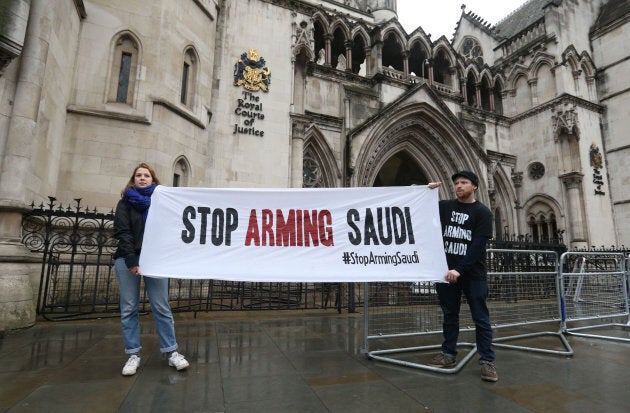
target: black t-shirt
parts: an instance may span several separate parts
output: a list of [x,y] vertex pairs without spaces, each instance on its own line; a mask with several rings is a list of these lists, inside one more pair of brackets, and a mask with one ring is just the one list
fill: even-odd
[[487,240],[492,238],[492,213],[486,206],[477,201],[473,203],[462,203],[456,199],[439,201],[439,207],[443,238],[448,268],[457,270],[461,275],[474,278],[485,278],[487,273],[486,264],[486,246]]

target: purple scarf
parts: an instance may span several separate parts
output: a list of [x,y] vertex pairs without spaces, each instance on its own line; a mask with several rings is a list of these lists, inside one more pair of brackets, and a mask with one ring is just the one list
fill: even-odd
[[148,210],[150,206],[151,202],[151,196],[153,192],[157,185],[152,183],[150,186],[142,188],[136,187],[132,187],[125,190],[123,197],[124,200],[131,205],[134,209],[142,214],[143,220],[145,223],[148,215]]

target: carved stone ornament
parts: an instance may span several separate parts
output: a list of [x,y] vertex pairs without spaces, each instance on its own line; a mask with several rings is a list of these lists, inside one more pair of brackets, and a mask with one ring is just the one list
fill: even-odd
[[255,49],[249,48],[249,55],[246,51],[242,54],[235,65],[234,72],[234,86],[242,86],[247,90],[254,92],[261,90],[268,93],[270,82],[271,74],[269,69],[265,66],[266,64],[264,58],[260,57]]
[[553,109],[555,114],[552,117],[554,135],[557,141],[558,136],[563,133],[572,134],[577,134],[578,128],[578,118],[576,110],[576,106],[565,102],[561,107],[560,105]]
[[590,154],[590,163],[591,167],[598,169],[601,169],[603,166],[603,160],[602,155],[598,146],[594,143],[590,146],[589,156]]

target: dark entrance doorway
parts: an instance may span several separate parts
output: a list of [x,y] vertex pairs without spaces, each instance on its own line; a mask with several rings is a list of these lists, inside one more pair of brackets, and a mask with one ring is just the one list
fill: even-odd
[[387,186],[408,186],[414,184],[421,185],[425,185],[429,182],[415,160],[407,152],[399,152],[390,158],[383,166],[379,172],[373,184],[374,187]]

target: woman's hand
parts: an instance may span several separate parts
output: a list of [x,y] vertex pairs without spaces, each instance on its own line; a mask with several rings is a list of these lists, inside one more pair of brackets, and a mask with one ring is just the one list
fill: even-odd
[[141,275],[140,268],[139,266],[136,266],[128,268],[129,272],[135,275]]

